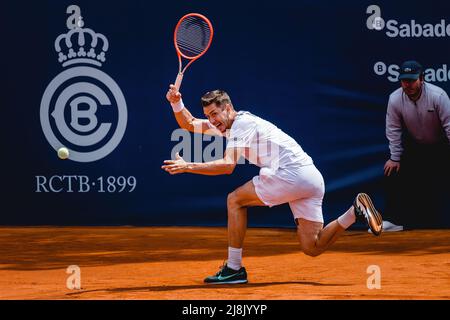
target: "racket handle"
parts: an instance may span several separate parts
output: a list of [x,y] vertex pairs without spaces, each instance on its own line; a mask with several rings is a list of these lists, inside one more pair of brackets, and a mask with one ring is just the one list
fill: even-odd
[[178,91],[181,85],[183,78],[183,73],[178,73],[175,83],[175,86],[177,90]]

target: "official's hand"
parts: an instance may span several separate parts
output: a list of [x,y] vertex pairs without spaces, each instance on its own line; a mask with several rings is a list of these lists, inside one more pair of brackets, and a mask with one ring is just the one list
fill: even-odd
[[181,94],[172,83],[169,87],[169,89],[166,95],[167,100],[171,103],[175,103],[179,102],[181,98]]
[[186,162],[179,154],[180,153],[176,153],[176,159],[174,160],[166,160],[165,159],[164,164],[161,168],[170,173],[171,175],[178,174],[186,172],[187,167],[187,163]]
[[384,169],[384,173],[386,176],[390,176],[394,171],[398,173],[400,169],[400,162],[393,161],[389,159],[385,164]]

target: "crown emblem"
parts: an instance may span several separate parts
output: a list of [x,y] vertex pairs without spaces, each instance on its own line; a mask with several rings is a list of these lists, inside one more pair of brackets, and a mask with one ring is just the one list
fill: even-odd
[[58,60],[62,65],[64,67],[75,64],[82,63],[92,64],[100,67],[106,59],[105,54],[109,47],[108,39],[102,34],[96,33],[91,29],[87,28],[83,28],[84,24],[81,16],[77,16],[77,22],[72,25],[68,24],[69,32],[58,36],[55,41],[55,49],[58,54]]

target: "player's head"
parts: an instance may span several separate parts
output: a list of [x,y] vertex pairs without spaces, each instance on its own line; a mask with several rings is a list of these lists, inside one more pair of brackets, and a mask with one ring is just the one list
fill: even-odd
[[230,129],[232,124],[234,120],[235,112],[231,100],[229,96],[225,91],[221,90],[215,90],[206,93],[202,96],[201,101],[205,115],[211,123],[218,129],[222,132],[224,132],[228,129]]
[[401,83],[402,88],[406,95],[407,95],[411,98],[416,98],[420,95],[423,81],[424,81],[424,77],[423,68],[419,62],[415,61],[406,61],[401,66],[399,79]]

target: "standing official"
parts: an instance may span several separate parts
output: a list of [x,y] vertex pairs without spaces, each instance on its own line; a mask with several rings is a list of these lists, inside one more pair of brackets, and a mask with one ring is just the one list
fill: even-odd
[[386,177],[387,197],[386,201],[385,220],[391,220],[394,224],[386,226],[385,231],[402,229],[397,224],[401,224],[407,228],[426,227],[439,227],[448,213],[450,198],[450,144],[450,100],[445,91],[435,85],[424,82],[424,75],[422,66],[416,61],[407,61],[402,64],[399,79],[401,83],[401,87],[392,93],[389,98],[386,120],[386,136],[389,141],[390,157],[384,167],[384,173]]

